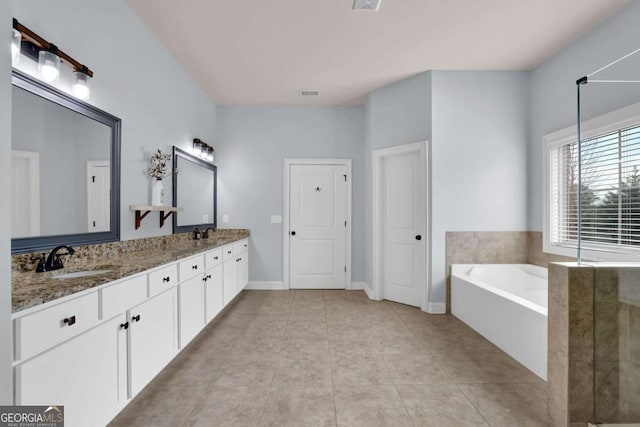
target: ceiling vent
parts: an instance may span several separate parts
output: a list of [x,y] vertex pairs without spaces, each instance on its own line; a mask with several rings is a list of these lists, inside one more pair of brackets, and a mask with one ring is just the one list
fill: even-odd
[[353,9],[353,10],[374,11],[374,12],[379,10],[382,0],[354,0]]
[[319,91],[317,90],[301,90],[300,93],[301,96],[319,96]]

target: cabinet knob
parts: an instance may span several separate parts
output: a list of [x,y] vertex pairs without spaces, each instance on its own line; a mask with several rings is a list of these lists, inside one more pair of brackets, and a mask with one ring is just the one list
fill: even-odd
[[211,279],[213,277],[210,275],[211,274],[207,275],[207,279]]
[[141,317],[140,315],[135,315],[137,316],[132,316],[131,321],[132,322],[139,322]]
[[241,261],[241,258],[237,258],[239,259],[236,259],[236,263],[237,262]]
[[416,235],[415,238],[416,240],[420,241],[422,238],[422,236],[420,235]]
[[165,277],[161,280],[164,282],[168,282],[166,283],[170,282],[170,276],[166,276],[168,277]]
[[233,252],[230,250],[226,252],[229,254],[230,254]]
[[244,243],[244,247],[247,247],[249,245],[245,244]]
[[205,282],[208,280],[208,277],[206,276],[202,278],[202,281]]
[[291,234],[293,236],[297,235],[296,234],[296,232],[295,231],[291,231],[290,235]]
[[76,322],[76,317],[75,315],[64,319],[63,322],[65,324],[69,326],[71,326],[75,324]]
[[126,330],[129,328],[129,322],[124,322],[126,323],[120,324],[120,328]]
[[219,258],[220,257],[216,256],[215,255],[214,260],[218,260]]
[[193,265],[192,268],[193,270],[197,270],[198,269],[198,265]]

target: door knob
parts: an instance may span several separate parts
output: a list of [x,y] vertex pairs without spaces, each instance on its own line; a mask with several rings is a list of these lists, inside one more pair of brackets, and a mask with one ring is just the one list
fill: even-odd
[[295,231],[291,231],[291,235],[294,236],[296,235],[296,232]]
[[419,241],[420,239],[421,241],[422,237],[421,235],[417,235],[416,234],[415,239]]

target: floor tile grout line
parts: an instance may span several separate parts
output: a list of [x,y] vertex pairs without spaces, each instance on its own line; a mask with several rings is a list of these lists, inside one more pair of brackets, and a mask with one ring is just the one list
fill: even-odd
[[492,427],[492,425],[481,410],[480,410],[466,394],[459,384],[455,384],[456,388],[460,391],[465,398],[480,415],[485,421],[486,422],[488,426]]

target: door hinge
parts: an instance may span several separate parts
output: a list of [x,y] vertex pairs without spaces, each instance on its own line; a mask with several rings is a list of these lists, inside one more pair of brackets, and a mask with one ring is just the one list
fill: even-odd
[[96,223],[94,220],[93,222],[93,226],[95,229],[96,225]]
[[347,272],[347,268],[345,265],[344,270],[345,274]]
[[347,175],[346,174],[342,175],[344,176],[344,181],[347,182]]
[[347,222],[345,219],[344,224],[346,228],[347,226]]
[[95,178],[97,177],[93,176],[92,177],[92,182],[95,183]]

